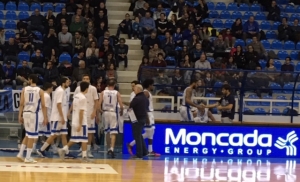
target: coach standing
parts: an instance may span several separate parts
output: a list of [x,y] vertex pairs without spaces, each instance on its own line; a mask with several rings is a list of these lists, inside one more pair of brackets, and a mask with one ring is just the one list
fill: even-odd
[[136,84],[134,88],[134,92],[136,95],[131,102],[129,108],[131,108],[133,111],[137,120],[137,122],[132,123],[132,128],[134,140],[136,141],[136,155],[134,158],[139,159],[143,158],[142,157],[147,155],[148,153],[143,136],[142,135],[143,129],[145,124],[149,123],[148,115],[147,112],[149,104],[149,102],[148,98],[144,95],[143,88],[140,84]]

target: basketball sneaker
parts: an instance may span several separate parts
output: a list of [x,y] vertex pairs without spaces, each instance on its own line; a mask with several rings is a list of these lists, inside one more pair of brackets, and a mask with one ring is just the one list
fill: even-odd
[[149,152],[147,156],[150,157],[159,157],[162,156],[158,153],[155,153],[154,151],[150,152]]
[[37,161],[36,161],[32,158],[25,158],[24,162],[27,163],[37,163]]
[[115,158],[115,155],[113,151],[111,150],[110,149],[107,153],[107,155],[111,157],[111,158]]
[[132,155],[133,155],[132,148],[132,147],[129,143],[125,144],[127,145],[127,149],[129,154]]
[[65,159],[75,159],[77,158],[73,155],[69,153],[67,154],[65,154]]
[[66,151],[62,149],[58,149],[58,153],[60,158],[63,160],[65,159],[65,155]]
[[45,151],[37,150],[37,153],[40,157],[45,158],[47,157],[45,153]]
[[24,157],[20,154],[19,153],[16,157],[19,159],[17,160],[21,160],[19,161],[24,162]]

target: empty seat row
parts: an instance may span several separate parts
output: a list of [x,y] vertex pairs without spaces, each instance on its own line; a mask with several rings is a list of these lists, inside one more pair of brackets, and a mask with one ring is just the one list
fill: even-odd
[[[24,11],[11,11],[13,10],[1,11],[0,9],[0,20],[2,19],[15,20],[28,18],[30,16],[34,14],[34,10],[33,12],[28,11],[30,12]],[[47,15],[47,13],[44,14]],[[55,13],[54,14],[55,16]]]
[[248,5],[243,3],[238,6],[237,3],[229,3],[227,7],[224,2],[220,2],[216,3],[216,5],[212,2],[207,2],[208,9],[211,10],[221,10],[238,11],[261,11],[261,9],[260,5],[256,4],[254,4],[251,6]]
[[[268,40],[262,40],[261,43],[263,44],[264,48],[269,49],[275,49],[282,50],[280,49],[291,50],[300,50],[300,43],[299,41],[296,45],[295,43],[291,41],[287,41],[284,43],[278,40],[274,40],[271,44]],[[245,42],[244,40],[238,39],[237,39],[235,43],[235,46],[239,45],[242,46],[246,46],[244,45],[249,44],[253,41],[250,39]],[[277,37],[273,37],[269,39],[274,39]]]
[[52,3],[45,3],[42,7],[40,4],[36,3],[32,3],[30,7],[26,2],[19,2],[18,7],[15,2],[9,1],[11,2],[6,3],[6,5],[4,5],[1,1],[0,4],[0,10],[8,10],[17,11],[15,10],[24,11],[35,11],[33,10],[37,9],[41,11],[45,11],[52,10],[56,12],[61,12],[61,9],[65,7],[65,4],[61,3],[57,3],[54,7]]
[[[277,71],[281,71],[281,67],[282,65],[281,61],[277,60],[274,60],[274,67],[275,67]],[[300,71],[300,65],[299,61],[296,65],[295,64],[292,60],[291,65],[295,66],[295,69],[296,71]],[[260,60],[259,62],[263,70],[266,68],[266,63],[268,63],[264,60]],[[285,58],[289,56],[287,54]],[[295,58],[294,60],[296,60]]]

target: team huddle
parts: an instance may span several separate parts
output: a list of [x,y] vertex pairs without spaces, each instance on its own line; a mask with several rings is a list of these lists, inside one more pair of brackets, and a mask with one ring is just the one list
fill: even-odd
[[[37,84],[38,79],[37,75],[30,75],[29,78],[30,85],[23,88],[21,96],[19,112],[19,122],[23,124],[26,132],[26,134],[22,142],[17,158],[26,163],[37,163],[31,156],[39,136],[46,136],[47,138],[42,147],[36,151],[39,156],[43,157],[47,157],[46,151],[51,146],[54,153],[58,153],[61,159],[70,158],[77,158],[69,152],[69,148],[76,143],[81,143],[81,153],[77,155],[81,157],[83,161],[88,161],[88,158],[93,158],[91,147],[96,131],[96,125],[100,120],[97,116],[101,113],[101,119],[104,125],[107,141],[110,145],[107,153],[111,158],[115,157],[114,149],[117,135],[119,133],[120,117],[126,119],[126,116],[123,117],[123,104],[120,93],[115,88],[116,84],[114,80],[109,80],[106,89],[98,95],[97,90],[94,86],[90,85],[90,77],[87,75],[83,75],[82,80],[74,92],[72,105],[69,104],[70,92],[70,80],[66,77],[61,78],[60,85],[53,92],[53,85],[50,83],[45,83],[42,90]],[[148,114],[150,122],[150,126],[145,126],[145,131],[144,138],[148,138],[149,142],[148,148],[149,152],[148,156],[157,156],[152,147],[152,141],[154,133],[154,124],[153,107],[151,91],[153,90],[153,80],[147,80],[145,87],[145,94],[149,99],[149,107]],[[68,126],[67,128],[68,119],[71,119],[71,136],[68,142]],[[58,149],[54,141],[59,138],[64,148]],[[135,143],[133,141],[127,146],[130,153],[132,154],[132,147]],[[131,95],[131,100],[135,97],[134,92]],[[26,157],[22,156],[26,148]],[[133,87],[137,82],[132,82]]]

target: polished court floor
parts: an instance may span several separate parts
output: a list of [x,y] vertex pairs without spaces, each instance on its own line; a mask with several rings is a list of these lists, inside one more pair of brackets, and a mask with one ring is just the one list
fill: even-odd
[[[36,157],[38,163],[34,164],[25,164],[19,161],[14,157],[17,153],[13,147],[16,143],[4,141],[0,141],[0,182],[88,182],[96,182],[100,181],[111,182],[186,182],[215,181],[248,182],[300,182],[300,168],[299,166],[300,160],[288,159],[270,159],[248,158],[238,158],[194,157],[162,156],[158,158],[146,158],[143,160],[131,160],[130,156],[124,155],[119,152],[116,159],[107,159],[104,149],[93,151],[95,158],[89,163],[84,163],[79,159],[72,159],[61,161],[57,156],[50,153],[50,157],[44,159]],[[71,154],[78,154],[75,148]],[[10,150],[5,150],[2,148],[10,148]]]

